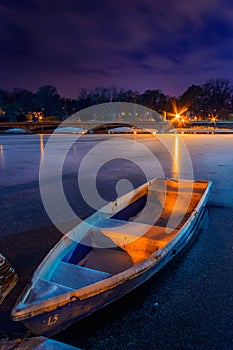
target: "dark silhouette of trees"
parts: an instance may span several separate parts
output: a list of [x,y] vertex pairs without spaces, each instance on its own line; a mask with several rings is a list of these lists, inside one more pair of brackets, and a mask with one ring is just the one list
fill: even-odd
[[202,104],[203,90],[201,86],[195,85],[191,85],[180,97],[178,103],[179,108],[181,109],[186,107],[188,109],[190,116],[193,116],[200,115],[203,108]]
[[200,116],[203,118],[208,118],[212,116],[217,116],[222,119],[226,119],[233,110],[233,86],[230,80],[224,79],[212,79],[201,85],[191,85],[180,97],[167,96],[159,90],[155,89],[148,89],[141,93],[128,89],[117,88],[113,86],[105,87],[97,87],[88,92],[85,88],[80,90],[76,99],[61,97],[58,93],[56,87],[49,85],[41,86],[35,94],[25,89],[14,88],[13,91],[0,90],[0,120],[9,119],[12,121],[18,120],[20,115],[22,119],[24,115],[39,113],[44,117],[55,117],[61,120],[68,117],[73,114],[90,106],[103,103],[112,102],[123,102],[136,103],[151,108],[166,117],[175,113],[174,105],[178,111],[185,108],[188,116]]
[[144,93],[139,96],[139,104],[141,104],[145,106],[155,110],[161,113],[164,111],[167,103],[167,97],[159,90],[146,90]]
[[14,106],[14,110],[16,111],[16,114],[24,114],[28,112],[29,110],[33,110],[34,108],[34,94],[31,92],[25,89],[23,89],[15,88],[12,93],[12,102]]
[[211,79],[204,84],[200,86],[194,85],[190,86],[180,97],[178,100],[179,108],[186,106],[188,109],[190,116],[195,115],[205,119],[209,119],[212,117],[217,117],[220,119],[226,119],[233,108],[232,99],[233,101],[233,87],[230,80],[224,79]]
[[213,79],[208,81],[204,84],[202,88],[203,92],[201,101],[203,109],[208,117],[217,116],[221,119],[225,118],[230,109],[232,109],[231,101],[233,94],[233,88],[229,80],[225,79]]
[[41,87],[40,87],[35,97],[35,107],[37,111],[41,111],[45,117],[46,116],[56,115],[60,116],[62,112],[62,101],[60,96],[57,92],[57,91],[56,87],[50,85],[46,85]]

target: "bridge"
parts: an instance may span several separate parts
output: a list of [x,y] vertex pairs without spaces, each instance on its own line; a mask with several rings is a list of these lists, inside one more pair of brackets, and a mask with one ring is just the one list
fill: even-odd
[[[126,120],[124,121],[115,123],[111,122],[108,123],[99,121],[68,121],[67,125],[65,121],[63,126],[77,127],[82,128],[86,130],[95,129],[95,132],[97,129],[102,130],[110,127],[123,126],[136,126],[137,128],[156,129],[160,132],[165,132],[172,128],[172,125],[165,121],[138,121]],[[35,133],[51,133],[62,123],[59,121],[44,121],[40,122],[0,122],[0,133],[4,133],[3,132],[8,129],[17,128],[23,129],[28,132]],[[199,126],[207,127],[224,128],[233,129],[233,121],[218,121],[214,124],[207,121],[190,121],[185,123],[182,127],[190,128]]]
[[[158,122],[152,121],[142,121],[134,122],[125,120],[127,121],[121,122],[111,122],[107,123],[106,121],[100,122],[102,121],[75,121],[63,122],[62,128],[63,127],[68,127],[82,128],[86,130],[95,129],[95,130],[100,129],[104,129],[112,127],[123,126],[135,126],[139,128],[146,128],[153,129],[158,127]],[[28,132],[37,133],[52,133],[62,122],[58,121],[44,121],[40,122],[0,122],[0,133],[4,133],[3,132],[8,129],[17,128],[23,129]],[[166,128],[167,123],[162,121],[161,128]]]

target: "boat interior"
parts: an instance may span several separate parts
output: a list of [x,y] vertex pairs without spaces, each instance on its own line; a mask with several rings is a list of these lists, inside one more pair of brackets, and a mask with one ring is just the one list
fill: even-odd
[[76,290],[103,280],[120,273],[138,264],[147,259],[154,253],[160,250],[172,241],[195,209],[208,185],[207,181],[194,181],[181,180],[177,181],[169,180],[156,180],[153,184],[142,188],[135,198],[131,198],[130,202],[118,212],[110,217],[103,218],[96,222],[94,226],[90,228],[79,242],[70,241],[70,248],[61,254],[54,264],[47,269],[45,274],[38,279],[38,283],[34,285],[27,299],[27,304],[37,298],[41,299],[61,294],[67,291]]

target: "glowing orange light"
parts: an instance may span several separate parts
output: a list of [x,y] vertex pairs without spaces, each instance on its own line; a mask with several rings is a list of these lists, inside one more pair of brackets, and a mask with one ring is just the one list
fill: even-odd
[[173,119],[177,121],[180,121],[180,119],[183,123],[185,120],[185,118],[181,116],[183,115],[181,114],[185,113],[188,109],[189,108],[185,106],[183,107],[179,110],[178,109],[175,101],[172,102],[173,112],[175,113],[169,113],[169,115],[174,117]]

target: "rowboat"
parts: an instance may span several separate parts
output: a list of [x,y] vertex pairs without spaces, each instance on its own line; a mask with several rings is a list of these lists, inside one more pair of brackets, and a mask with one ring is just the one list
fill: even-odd
[[4,301],[9,292],[13,289],[16,284],[18,280],[18,277],[14,269],[11,265],[9,261],[0,252],[0,304]]
[[158,271],[186,246],[197,231],[202,219],[211,185],[210,181],[202,181],[166,179],[155,178],[111,202],[80,223],[64,236],[47,255],[34,273],[33,277],[19,298],[11,313],[12,320],[21,321],[36,335],[50,336],[59,332],[74,323],[126,294],[144,282]]

